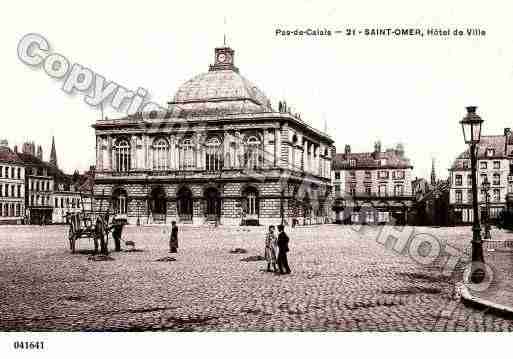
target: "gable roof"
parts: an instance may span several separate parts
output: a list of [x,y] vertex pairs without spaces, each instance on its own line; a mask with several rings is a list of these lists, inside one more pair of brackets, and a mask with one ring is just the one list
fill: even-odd
[[23,164],[18,156],[18,154],[13,151],[8,147],[4,146],[0,146],[0,162],[4,163],[21,164]]

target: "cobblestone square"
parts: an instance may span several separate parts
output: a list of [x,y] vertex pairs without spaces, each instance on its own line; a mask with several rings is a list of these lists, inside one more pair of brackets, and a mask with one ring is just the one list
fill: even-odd
[[[112,261],[90,261],[88,251],[94,247],[88,240],[81,240],[78,253],[71,254],[68,247],[66,226],[5,226],[0,229],[0,331],[47,331],[144,331],[159,330],[182,331],[328,331],[511,331],[511,321],[463,306],[455,295],[454,284],[459,280],[458,275],[448,276],[442,272],[442,265],[436,261],[428,266],[419,265],[410,256],[396,253],[391,248],[376,241],[376,235],[383,227],[361,227],[326,225],[289,229],[291,276],[278,276],[264,271],[265,261],[241,261],[250,256],[263,255],[264,227],[180,227],[180,252],[174,256],[177,261],[157,261],[168,256],[168,227],[160,226],[142,227],[126,226],[122,239],[135,241],[136,251],[111,252]],[[469,227],[451,228],[405,228],[433,235],[443,244],[449,244],[467,256],[471,233]],[[230,254],[233,248],[245,248],[247,253]],[[508,234],[498,231],[492,234],[498,238]]]

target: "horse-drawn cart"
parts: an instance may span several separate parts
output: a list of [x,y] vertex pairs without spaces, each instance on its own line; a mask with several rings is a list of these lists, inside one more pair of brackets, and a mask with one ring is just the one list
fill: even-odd
[[105,212],[101,213],[97,212],[80,212],[78,213],[72,213],[67,215],[68,217],[69,229],[68,238],[71,252],[75,254],[76,244],[79,239],[88,238],[94,242],[94,253],[97,253],[99,247],[102,254],[108,254],[108,238],[109,232],[112,227],[109,227],[109,219],[110,215],[109,212]]

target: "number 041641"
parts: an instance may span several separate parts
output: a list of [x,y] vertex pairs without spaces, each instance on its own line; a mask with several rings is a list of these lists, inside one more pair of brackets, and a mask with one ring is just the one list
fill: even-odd
[[13,346],[15,350],[43,350],[44,348],[44,342],[42,341],[13,341]]

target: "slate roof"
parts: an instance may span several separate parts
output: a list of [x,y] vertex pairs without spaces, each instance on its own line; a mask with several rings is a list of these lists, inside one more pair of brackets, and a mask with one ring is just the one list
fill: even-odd
[[[489,136],[482,136],[480,142],[478,146],[478,159],[501,159],[507,157],[507,145],[507,137],[503,135],[493,135]],[[470,151],[467,147],[467,149],[458,155],[449,170],[470,170],[470,162],[467,168],[464,168],[461,160],[466,159],[470,159]],[[495,153],[494,156],[487,156],[487,149],[494,149]],[[509,140],[511,142],[511,136]]]
[[[333,170],[348,170],[371,169],[400,169],[413,168],[410,160],[398,154],[397,151],[391,150],[386,150],[388,151],[376,153],[372,152],[354,153],[337,153],[334,158],[332,166]],[[350,160],[356,160],[356,166],[350,166]],[[386,159],[386,164],[381,165],[381,159]]]
[[54,177],[56,180],[68,183],[72,182],[71,181],[71,176],[64,174],[61,170],[49,163],[44,161],[33,155],[28,153],[16,153],[22,163],[26,166],[41,167],[47,169],[48,175]]
[[13,151],[8,147],[4,146],[0,146],[0,162],[5,163],[18,164],[22,164],[20,159],[18,156],[18,154]]

